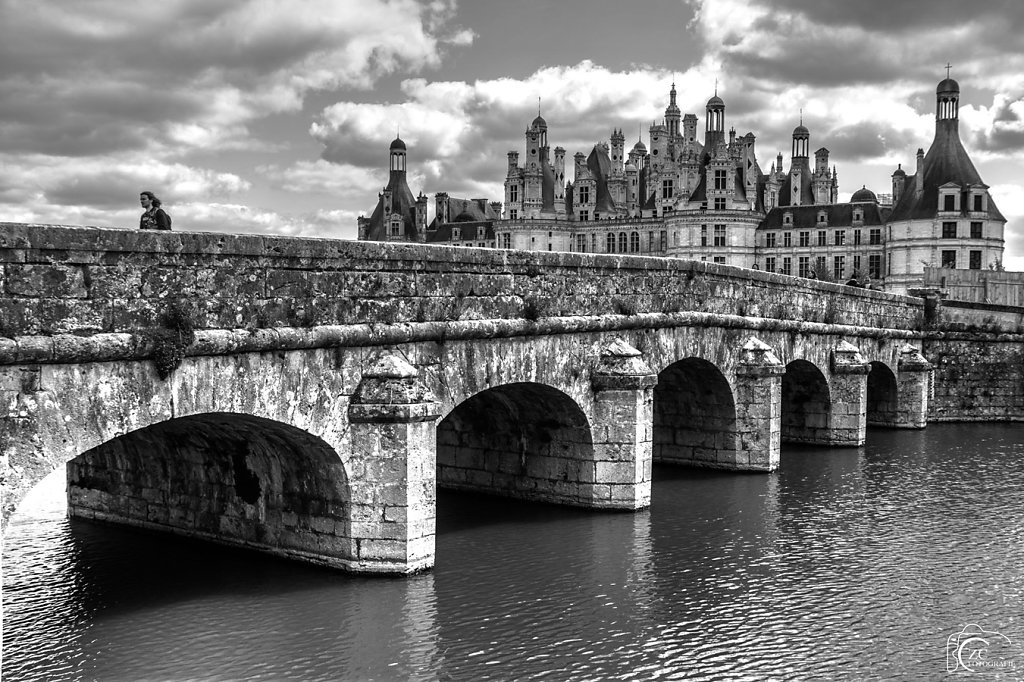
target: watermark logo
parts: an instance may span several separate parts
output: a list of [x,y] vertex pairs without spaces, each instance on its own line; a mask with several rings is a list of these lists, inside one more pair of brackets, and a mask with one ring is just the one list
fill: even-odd
[[987,631],[976,624],[968,624],[959,632],[949,635],[946,646],[946,660],[947,672],[957,672],[978,673],[1016,671],[1018,662],[1013,658],[1014,651],[1012,643],[1008,637],[995,631]]

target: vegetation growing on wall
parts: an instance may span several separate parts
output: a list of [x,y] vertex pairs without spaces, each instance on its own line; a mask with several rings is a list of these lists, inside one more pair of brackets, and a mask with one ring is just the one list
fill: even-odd
[[159,318],[160,326],[149,331],[153,349],[151,357],[161,380],[165,380],[173,371],[179,367],[184,358],[186,349],[195,341],[196,311],[192,304],[182,300],[172,300]]

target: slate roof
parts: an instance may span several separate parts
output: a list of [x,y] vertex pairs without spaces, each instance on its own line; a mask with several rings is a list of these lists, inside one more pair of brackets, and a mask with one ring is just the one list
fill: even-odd
[[[415,221],[415,198],[408,185],[404,173],[392,172],[387,189],[392,189],[392,212],[396,212],[403,216],[403,226],[405,237],[411,241],[417,241],[417,233]],[[384,202],[381,196],[371,216],[366,236],[366,240],[377,241],[383,241],[387,239],[386,228],[387,216],[383,215]]]
[[[903,193],[893,209],[892,221],[936,218],[939,209],[938,205],[939,187],[947,183],[956,183],[965,193],[969,185],[980,185],[984,184],[963,146],[958,133],[958,121],[954,119],[936,121],[935,136],[918,172],[923,174],[923,187],[921,192],[916,192],[917,174],[906,176]],[[990,194],[988,201],[988,219],[1005,221]],[[968,207],[968,201],[960,201],[965,211]]]
[[[863,209],[863,227],[880,227],[886,223],[890,209],[874,203],[841,203],[824,205],[806,205],[772,208],[759,225],[758,229],[767,230],[782,229],[793,230],[818,228],[817,217],[819,212],[823,210],[827,213],[827,228],[852,227],[854,208]],[[783,216],[786,212],[793,215],[793,224],[783,225]]]

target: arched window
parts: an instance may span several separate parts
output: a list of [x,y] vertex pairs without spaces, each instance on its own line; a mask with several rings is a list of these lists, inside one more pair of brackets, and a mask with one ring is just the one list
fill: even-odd
[[615,248],[616,238],[614,233],[607,233],[607,244],[606,253],[615,253]]
[[629,249],[631,253],[639,252],[640,248],[640,238],[638,232],[635,231],[630,234],[630,247]]
[[620,232],[618,238],[618,251],[621,253],[626,253],[628,248],[627,238],[627,234],[624,232]]

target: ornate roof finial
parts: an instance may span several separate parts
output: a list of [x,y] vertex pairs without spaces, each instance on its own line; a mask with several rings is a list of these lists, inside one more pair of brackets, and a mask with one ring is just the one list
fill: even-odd
[[947,60],[947,63],[944,68],[946,68],[947,74],[947,80],[950,76],[950,70],[952,66]]
[[799,111],[800,113],[800,125],[803,125],[802,114],[802,106]]
[[717,96],[718,80],[718,79],[716,76],[715,83],[714,95]]
[[541,97],[538,96],[538,116],[542,115],[541,114]]

